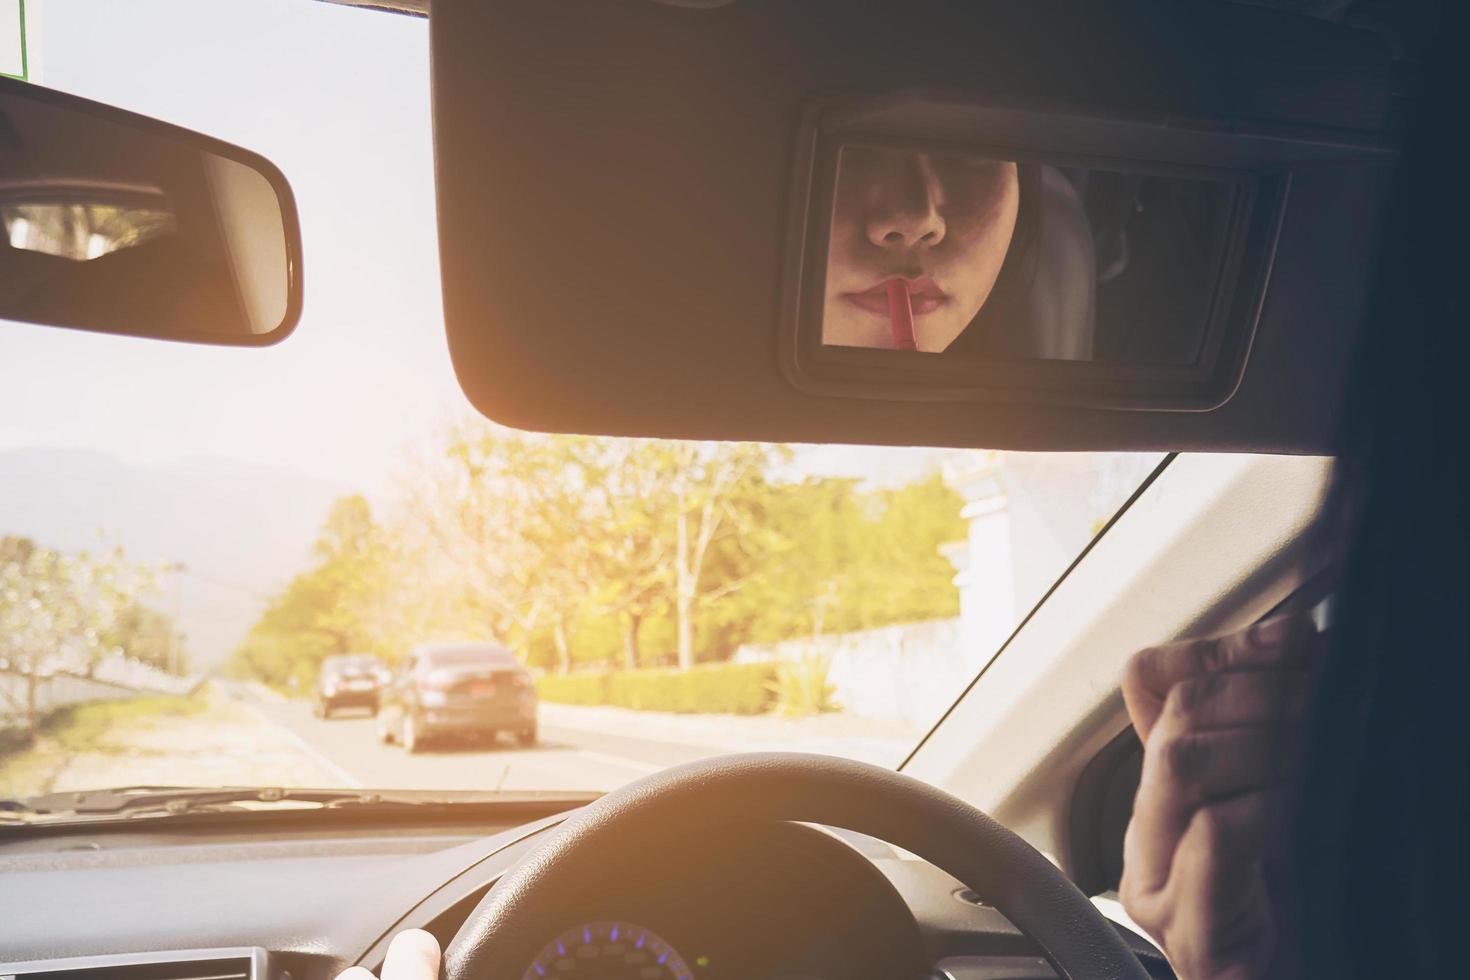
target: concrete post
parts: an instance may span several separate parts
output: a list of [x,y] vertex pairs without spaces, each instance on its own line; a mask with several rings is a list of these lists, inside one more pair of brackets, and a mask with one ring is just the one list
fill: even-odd
[[960,593],[960,628],[966,669],[973,673],[986,664],[1016,625],[1010,513],[1001,470],[999,453],[988,453],[976,464],[946,473],[947,481],[966,499],[962,514],[968,523],[968,539],[945,548],[944,553],[958,570],[953,580]]

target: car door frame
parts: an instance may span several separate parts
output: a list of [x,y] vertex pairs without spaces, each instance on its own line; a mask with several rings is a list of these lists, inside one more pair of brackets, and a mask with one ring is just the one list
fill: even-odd
[[983,809],[1056,861],[1073,879],[1089,865],[1087,856],[1073,854],[1071,806],[1079,780],[1090,762],[1129,727],[1119,685],[1126,659],[1138,649],[1190,635],[1202,635],[1244,627],[1272,610],[1321,570],[1310,549],[1312,527],[1330,476],[1331,460],[1325,457],[1202,454],[1174,456],[1108,525],[993,655],[962,694],[902,764],[903,771],[938,786]]

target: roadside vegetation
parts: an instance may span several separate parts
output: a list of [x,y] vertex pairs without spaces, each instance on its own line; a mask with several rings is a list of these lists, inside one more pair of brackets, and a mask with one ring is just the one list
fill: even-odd
[[189,696],[153,696],[87,703],[60,708],[39,719],[34,736],[20,729],[0,732],[0,796],[23,797],[49,792],[57,776],[78,756],[85,754],[125,754],[129,750],[110,742],[109,735],[121,729],[133,729],[172,717],[198,715],[210,707],[207,696],[202,689]]
[[232,657],[231,671],[282,689],[308,690],[324,657],[345,652],[374,653],[393,663],[416,643],[440,639],[500,640],[545,674],[541,690],[548,700],[692,711],[803,713],[831,706],[824,664],[747,665],[728,662],[742,644],[772,642],[957,615],[959,598],[940,546],[965,537],[962,500],[937,472],[900,488],[866,488],[854,479],[797,476],[788,447],[737,443],[688,443],[519,433],[478,421],[450,431],[427,456],[404,468],[394,500],[379,514],[359,495],[337,500],[315,543],[315,564],[282,587]]
[[701,712],[746,715],[764,714],[772,709],[777,699],[776,683],[778,668],[776,664],[759,663],[755,664],[703,664],[684,671],[674,668],[579,673],[568,675],[545,675],[538,680],[538,692],[545,700],[567,704],[608,705],[634,709],[687,713]]
[[130,559],[119,546],[93,551],[66,552],[42,546],[26,537],[0,536],[0,728],[15,719],[27,738],[36,733],[44,717],[38,696],[40,686],[59,673],[86,677],[104,656],[124,657],[167,670],[183,670],[182,640],[170,618],[144,604],[147,597],[156,590],[160,569]]

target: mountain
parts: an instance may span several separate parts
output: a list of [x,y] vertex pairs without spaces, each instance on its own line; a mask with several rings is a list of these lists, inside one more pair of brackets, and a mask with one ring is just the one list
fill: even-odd
[[164,576],[162,591],[149,602],[178,619],[195,663],[210,666],[228,655],[262,610],[266,597],[309,563],[311,543],[334,498],[351,489],[293,471],[214,457],[194,457],[159,465],[135,465],[101,452],[56,448],[0,450],[0,533],[26,536],[47,547],[69,550],[99,547],[99,541],[121,545],[130,557],[154,563],[180,562],[183,572]]

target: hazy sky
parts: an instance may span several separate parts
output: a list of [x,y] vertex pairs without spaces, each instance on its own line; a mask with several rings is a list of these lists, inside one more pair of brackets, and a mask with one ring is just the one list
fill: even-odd
[[[214,457],[284,468],[329,481],[317,500],[277,473],[215,491],[169,485],[125,493],[119,478],[24,477],[19,460],[0,468],[0,517],[6,530],[42,535],[51,544],[114,513],[108,533],[147,560],[183,560],[194,578],[172,597],[194,650],[207,658],[223,656],[258,613],[261,598],[299,567],[331,493],[351,488],[381,499],[393,486],[400,463],[433,442],[444,425],[473,413],[453,375],[442,325],[434,217],[427,21],[301,0],[28,0],[32,59],[41,83],[193,128],[258,151],[279,165],[296,191],[304,241],[305,310],[295,334],[277,346],[260,350],[207,347],[114,337],[0,321],[0,450],[37,447],[97,450],[136,464],[169,464],[192,457]],[[1015,475],[1032,511],[1057,511],[1058,557],[1068,559],[1152,463],[1141,456],[1115,481],[1108,466],[1079,457],[1018,460]],[[859,475],[887,484],[910,480],[938,461],[936,450],[809,446],[798,454],[797,472]],[[168,466],[165,473],[211,474],[213,467]]]
[[366,487],[376,487],[407,441],[431,435],[439,422],[469,410],[452,374],[441,319],[434,234],[426,21],[299,0],[247,0],[243,2],[44,0],[40,39],[41,83],[175,122],[257,150],[278,163],[296,190],[304,238],[305,310],[297,332],[278,347],[256,350],[169,344],[5,323],[0,326],[0,446],[53,445],[100,449],[134,461],[160,461],[190,455],[215,455],[284,466]]
[[[230,349],[123,338],[0,321],[0,451],[30,447],[95,450],[146,468],[131,482],[74,476],[92,469],[27,471],[21,459],[0,463],[0,532],[31,533],[61,547],[100,528],[142,559],[184,561],[193,576],[174,601],[194,652],[208,660],[226,654],[259,611],[260,598],[299,568],[328,503],[311,481],[233,476],[241,485],[185,499],[145,480],[153,465],[168,464],[163,473],[215,472],[215,468],[172,465],[183,458],[210,457],[285,468],[382,499],[396,485],[395,472],[446,424],[473,413],[451,370],[440,307],[433,196],[427,21],[301,0],[28,0],[32,67],[39,83],[153,116],[251,148],[273,160],[291,181],[299,206],[304,243],[305,309],[295,334],[271,349]],[[935,463],[934,451],[825,447],[803,450],[798,469],[903,481]]]
[[[276,162],[292,183],[300,209],[304,242],[305,310],[297,332],[277,347],[259,350],[169,344],[0,322],[0,448],[43,445],[103,450],[133,462],[159,462],[202,454],[288,467],[373,492],[386,488],[391,469],[413,443],[431,438],[442,423],[472,411],[453,377],[442,326],[433,207],[427,21],[303,0],[30,0],[41,34],[31,39],[41,83],[178,123],[254,149]],[[933,458],[930,452],[833,449],[802,454],[810,470],[910,477]]]

